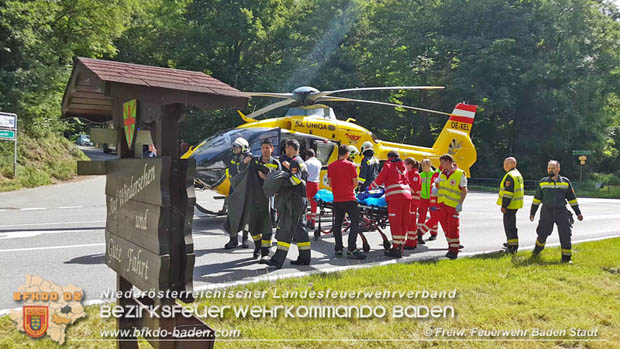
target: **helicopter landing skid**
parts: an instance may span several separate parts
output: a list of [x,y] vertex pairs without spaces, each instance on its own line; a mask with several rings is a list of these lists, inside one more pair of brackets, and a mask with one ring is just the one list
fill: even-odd
[[218,217],[227,215],[227,211],[223,209],[219,211],[212,211],[204,207],[197,203],[196,202],[195,207],[201,212],[210,215]]

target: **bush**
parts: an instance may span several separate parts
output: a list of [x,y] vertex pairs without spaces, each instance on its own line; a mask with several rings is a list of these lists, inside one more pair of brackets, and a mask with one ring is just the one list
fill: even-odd
[[31,137],[22,133],[19,137],[18,148],[18,173],[17,178],[13,179],[13,143],[0,144],[0,191],[5,191],[51,184],[58,181],[71,179],[76,176],[77,160],[89,160],[86,156],[70,141],[58,135],[47,135],[39,138]]

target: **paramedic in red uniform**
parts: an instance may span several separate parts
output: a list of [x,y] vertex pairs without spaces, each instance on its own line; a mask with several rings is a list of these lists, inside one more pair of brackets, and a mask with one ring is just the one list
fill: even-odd
[[320,173],[322,165],[320,161],[315,157],[315,151],[312,149],[308,149],[306,153],[307,159],[305,162],[307,169],[308,173],[308,177],[306,183],[307,197],[311,205],[311,209],[310,213],[307,217],[307,227],[313,230],[315,229],[315,223],[317,208],[317,203],[314,197],[317,193],[319,189],[319,183]]
[[420,200],[421,182],[421,178],[419,172],[419,163],[413,158],[410,157],[404,160],[407,171],[407,178],[410,184],[411,189],[412,199],[410,204],[409,221],[404,249],[407,250],[412,250],[417,248],[418,243],[424,244],[421,234],[418,234],[417,223],[417,211]]
[[393,245],[391,249],[385,252],[386,256],[398,258],[402,258],[402,251],[409,222],[409,216],[411,196],[411,190],[406,175],[406,168],[397,151],[390,151],[387,156],[388,160],[379,174],[368,189],[373,189],[383,184],[385,188],[385,196],[388,206],[388,213],[391,233],[393,241]]
[[439,180],[438,191],[438,203],[440,207],[440,222],[446,236],[449,246],[446,256],[451,259],[456,259],[458,256],[460,242],[459,235],[459,214],[462,210],[462,205],[467,193],[467,179],[464,171],[457,167],[452,156],[448,154],[445,154],[440,157],[440,166],[442,170]]
[[[424,159],[421,164],[422,170],[420,174],[421,178],[422,186],[420,194],[420,202],[418,208],[418,223],[417,223],[419,238],[423,236],[425,233],[430,232],[430,236],[427,240],[432,241],[436,239],[439,220],[439,208],[437,202],[437,189],[435,183],[440,174],[439,170],[433,170],[431,160],[429,159]],[[426,220],[428,211],[430,211],[430,218]]]

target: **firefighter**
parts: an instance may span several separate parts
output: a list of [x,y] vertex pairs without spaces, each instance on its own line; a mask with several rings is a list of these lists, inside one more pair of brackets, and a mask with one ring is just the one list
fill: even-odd
[[417,224],[417,211],[420,200],[421,184],[421,178],[419,172],[419,163],[413,158],[410,157],[405,160],[405,165],[407,169],[407,178],[410,184],[412,197],[410,204],[408,229],[404,249],[407,250],[413,250],[417,247],[418,243],[424,244],[421,234],[418,233]]
[[[267,174],[273,171],[281,170],[281,165],[279,161],[272,156],[273,150],[274,150],[272,142],[268,137],[261,141],[261,156],[255,158],[258,170],[258,175],[261,180],[261,185],[263,184]],[[251,232],[255,247],[253,255],[255,259],[260,257],[262,263],[266,262],[271,245],[272,230],[264,232]],[[274,199],[272,195],[265,204],[270,212],[264,212],[269,215],[274,208]]]
[[462,206],[467,193],[467,179],[464,171],[457,167],[452,156],[448,154],[445,154],[440,157],[441,174],[438,183],[438,200],[440,216],[440,222],[447,239],[449,247],[446,257],[450,259],[456,259],[460,248],[459,227],[459,215],[462,210]]
[[[232,142],[232,151],[233,155],[230,161],[230,163],[226,171],[226,175],[229,179],[235,176],[244,170],[252,159],[252,155],[249,151],[249,145],[248,141],[241,137],[239,137]],[[238,246],[238,239],[237,232],[228,231],[230,238],[229,242],[225,244],[225,249],[231,249]],[[243,248],[248,248],[249,246],[247,242],[247,231],[244,231],[242,241]],[[232,180],[229,189],[229,196],[235,189],[232,185]],[[228,216],[226,220],[230,220]]]
[[279,269],[282,267],[291,243],[294,239],[297,245],[299,252],[299,256],[297,260],[290,262],[294,265],[309,265],[311,260],[310,241],[306,230],[305,213],[307,205],[306,194],[306,187],[305,183],[308,175],[305,163],[299,155],[300,144],[297,140],[289,139],[286,143],[285,149],[286,155],[281,163],[287,177],[290,182],[291,186],[283,186],[278,190],[276,202],[278,217],[278,223],[276,235],[277,243],[277,249],[275,253],[266,263],[271,266]]
[[358,180],[358,186],[359,192],[364,192],[377,176],[380,170],[380,163],[374,155],[374,148],[372,142],[367,141],[362,144],[361,149],[360,149],[363,156],[361,163],[359,175]]
[[349,155],[347,160],[357,166],[355,162],[355,158],[359,153],[356,147],[352,145],[347,146],[347,147],[349,151]]
[[530,213],[530,221],[534,221],[535,215],[541,202],[542,204],[540,219],[537,228],[537,239],[533,253],[533,257],[537,257],[544,248],[547,238],[552,232],[554,223],[557,225],[560,240],[562,257],[562,262],[572,264],[571,258],[572,254],[571,249],[571,238],[572,216],[566,207],[566,202],[568,202],[580,221],[584,220],[578,205],[576,196],[570,181],[565,177],[560,176],[560,163],[555,160],[549,160],[547,169],[548,176],[541,179],[537,186]]
[[[418,237],[421,238],[425,233],[430,232],[430,236],[427,240],[432,241],[436,239],[439,220],[439,208],[437,202],[437,188],[435,182],[441,172],[437,171],[433,171],[430,159],[424,159],[422,162],[422,172],[420,173],[421,181],[421,185],[420,200],[418,210],[418,221],[417,225],[418,231]],[[427,214],[430,210],[430,216],[427,221]]]
[[501,206],[501,211],[503,215],[503,223],[507,241],[504,245],[507,253],[515,254],[518,249],[518,230],[516,226],[516,214],[518,210],[523,207],[524,189],[524,184],[522,176],[516,167],[518,161],[513,157],[509,157],[504,160],[503,166],[506,173],[500,184],[500,189],[497,204]]
[[406,175],[406,168],[397,151],[391,151],[387,154],[388,160],[384,165],[381,171],[369,187],[370,190],[380,185],[385,185],[385,197],[388,204],[388,214],[393,243],[392,248],[384,253],[387,256],[398,258],[402,258],[402,251],[409,222],[409,218],[411,195],[411,190]]

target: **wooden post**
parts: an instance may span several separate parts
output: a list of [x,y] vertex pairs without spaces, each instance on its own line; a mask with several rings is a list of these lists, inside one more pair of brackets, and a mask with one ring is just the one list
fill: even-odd
[[[137,349],[138,347],[136,337],[131,334],[128,336],[124,336],[119,332],[123,330],[129,331],[133,331],[133,322],[129,319],[124,316],[117,320],[117,330],[119,330],[117,340],[117,349]],[[132,288],[132,284],[117,273],[117,291],[124,295],[127,292],[131,292]],[[127,298],[123,296],[121,298],[117,298],[117,304],[123,307],[126,307],[133,303]],[[127,309],[122,313],[127,314]]]

